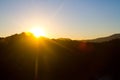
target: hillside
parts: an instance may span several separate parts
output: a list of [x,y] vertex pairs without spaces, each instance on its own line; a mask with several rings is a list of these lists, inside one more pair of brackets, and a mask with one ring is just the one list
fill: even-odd
[[120,39],[120,34],[113,34],[113,35],[105,37],[98,38],[90,40],[86,40],[86,41],[91,42],[103,42],[110,41],[116,39]]
[[20,34],[16,34],[5,38],[1,38],[0,41],[0,70],[2,74],[0,76],[0,80],[50,80],[103,80],[107,78],[107,80],[120,80],[119,76],[120,70],[120,39],[115,39],[119,37],[120,36],[116,35],[110,36],[113,37],[117,37],[107,42],[96,43],[92,42],[84,42],[75,40],[63,39],[65,38],[59,39],[50,39],[42,37],[38,39],[35,39],[35,37],[31,35],[32,36],[28,36],[24,33]]

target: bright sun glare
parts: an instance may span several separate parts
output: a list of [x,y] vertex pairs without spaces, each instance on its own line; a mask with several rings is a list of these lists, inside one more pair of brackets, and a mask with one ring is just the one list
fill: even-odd
[[34,36],[38,38],[38,37],[45,36],[47,35],[45,34],[44,30],[39,27],[35,27],[31,29],[30,30],[30,31]]

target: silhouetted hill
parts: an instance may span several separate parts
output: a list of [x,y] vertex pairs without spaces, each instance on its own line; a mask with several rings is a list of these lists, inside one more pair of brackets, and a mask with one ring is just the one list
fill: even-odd
[[120,39],[116,39],[120,36],[119,35],[113,35],[109,37],[114,37],[116,36],[116,38],[112,38],[112,40],[106,42],[106,41],[99,43],[93,42],[89,42],[73,40],[65,38],[57,39],[49,39],[44,37],[36,38],[32,35],[33,34],[28,35],[25,33],[20,33],[22,34],[17,34],[4,38],[0,38],[0,80],[120,80]]
[[108,41],[116,39],[120,39],[120,34],[113,34],[113,35],[106,37],[99,38],[91,40],[87,40],[85,41],[92,42],[101,42]]

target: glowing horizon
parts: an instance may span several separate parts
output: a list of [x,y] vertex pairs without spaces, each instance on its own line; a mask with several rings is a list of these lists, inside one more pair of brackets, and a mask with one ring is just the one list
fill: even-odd
[[59,38],[64,37],[62,38],[81,39],[94,39],[94,38],[106,36],[117,33],[120,33],[120,8],[120,1],[116,0],[69,0],[71,1],[65,0],[0,0],[0,37],[10,36],[10,35],[18,33],[25,32],[31,28],[32,25],[32,27],[38,25],[43,26],[43,29],[45,29],[45,33],[47,33],[47,37],[52,38]]
[[32,28],[27,32],[33,33],[32,34],[37,38],[38,38],[42,36],[46,37],[46,34],[44,30],[39,27],[34,27]]

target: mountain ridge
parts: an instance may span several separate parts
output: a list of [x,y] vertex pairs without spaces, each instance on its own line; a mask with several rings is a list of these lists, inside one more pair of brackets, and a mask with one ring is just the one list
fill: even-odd
[[110,41],[116,39],[120,39],[120,33],[116,33],[118,34],[114,34],[106,37],[95,38],[97,39],[86,40],[84,41],[91,42],[103,42]]
[[[103,37],[99,37],[95,39],[92,39],[88,40],[90,39],[82,40],[76,40],[79,41],[94,42],[103,42],[110,41],[116,39],[120,39],[120,33],[115,33],[117,34],[113,34],[109,36]],[[15,37],[19,37],[19,38],[23,36],[26,37],[30,37],[30,36],[33,37],[33,35],[31,34],[28,36],[25,32],[23,32],[19,34],[15,34],[10,36],[4,37],[0,37],[0,39],[7,38]],[[63,40],[71,40],[73,39],[67,38],[58,38],[56,39]],[[54,38],[53,37],[53,39],[54,39]]]

